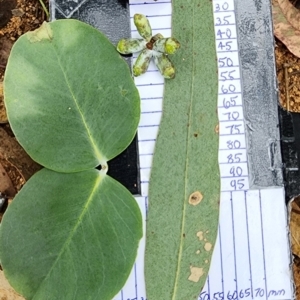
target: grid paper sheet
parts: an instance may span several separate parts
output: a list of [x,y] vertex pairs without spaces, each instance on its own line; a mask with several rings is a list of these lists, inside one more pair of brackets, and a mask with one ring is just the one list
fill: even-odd
[[[219,145],[219,160],[221,179],[221,195],[219,232],[206,285],[200,295],[198,300],[273,299],[293,299],[293,289],[291,280],[289,247],[287,226],[286,211],[283,188],[272,188],[249,191],[246,141],[245,136],[237,34],[235,19],[234,0],[213,0],[215,29],[219,74],[219,88],[218,107],[220,140]],[[141,183],[142,196],[136,198],[139,204],[145,221],[150,170],[155,143],[161,117],[164,81],[152,62],[146,74],[134,80],[141,96],[142,114],[138,130]],[[133,22],[133,14],[142,13],[148,17],[153,30],[153,34],[160,33],[167,37],[171,35],[171,1],[153,1],[130,0],[130,9],[132,37],[139,37]],[[137,260],[126,285],[113,300],[146,300],[144,276],[144,261],[145,237],[140,244]]]

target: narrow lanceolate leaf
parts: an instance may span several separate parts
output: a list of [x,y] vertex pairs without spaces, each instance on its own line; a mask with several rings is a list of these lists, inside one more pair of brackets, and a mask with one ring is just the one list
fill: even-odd
[[212,2],[208,0],[172,0],[172,35],[181,42],[181,49],[171,58],[177,69],[176,79],[165,82],[165,89],[163,109],[163,115],[155,151],[149,189],[149,207],[147,221],[147,227],[145,268],[147,300],[189,300],[196,299],[204,285],[208,273],[217,234],[220,188],[220,183],[218,161],[218,135],[215,130],[218,123],[217,114],[217,97],[218,85]]
[[59,20],[49,23],[44,23],[42,27],[33,32],[29,32],[19,38],[12,50],[7,66],[4,83],[4,97],[10,124],[19,142],[33,159],[45,167],[56,171],[69,172],[85,170],[103,164],[123,151],[129,144],[135,135],[140,115],[140,104],[138,92],[131,77],[128,65],[120,56],[115,48],[103,34],[91,26],[76,20]]
[[92,170],[69,174],[59,173],[44,169],[37,173],[29,180],[16,197],[5,214],[0,228],[0,251],[1,263],[6,277],[14,289],[27,299],[42,300],[40,299],[55,300],[59,299],[70,300],[96,299],[109,300],[121,289],[130,273],[136,256],[138,244],[142,234],[142,223],[140,210],[133,196],[120,184],[108,176],[96,170]]

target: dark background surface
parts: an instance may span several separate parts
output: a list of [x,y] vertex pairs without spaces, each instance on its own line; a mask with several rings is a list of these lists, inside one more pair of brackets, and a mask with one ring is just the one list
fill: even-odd
[[299,159],[300,155],[300,113],[291,113],[279,107],[280,125],[281,143],[281,147],[283,167],[283,172],[287,202],[300,194],[300,163]]

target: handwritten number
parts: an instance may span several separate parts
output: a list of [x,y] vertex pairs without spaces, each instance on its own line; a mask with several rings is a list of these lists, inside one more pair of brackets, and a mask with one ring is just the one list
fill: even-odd
[[224,58],[220,58],[218,59],[219,65],[219,67],[231,67],[233,66],[233,62],[231,58],[227,57],[222,57]]
[[240,124],[236,124],[238,125],[232,125],[224,127],[227,129],[230,129],[230,134],[232,135],[236,134],[240,134],[241,133],[239,127],[243,125]]
[[233,140],[235,141],[230,140],[228,142],[227,140],[227,145],[228,149],[239,149],[241,146],[241,144],[239,140]]
[[230,185],[233,189],[234,187],[234,190],[239,190],[243,189],[244,185],[245,186],[243,182],[244,182],[244,179],[233,179],[232,181],[231,179]]
[[236,153],[235,155],[231,154],[230,153],[227,157],[227,162],[231,164],[232,163],[240,163],[241,161],[240,156],[243,154],[241,153]]
[[[211,299],[207,291],[202,292],[199,296],[198,300],[211,300],[209,299],[216,300],[225,300],[225,298],[228,300],[234,300],[246,298],[251,297],[251,290],[252,289],[248,288],[246,289],[242,289],[238,291],[237,290],[233,291],[228,291],[226,295],[226,297],[224,297],[224,292],[216,292],[210,296],[213,296],[212,297]],[[262,297],[266,294],[263,288],[256,288],[253,294],[253,297]],[[267,295],[272,296],[285,295],[285,291],[286,290],[283,289],[279,290],[271,290]],[[240,185],[241,187],[241,181],[244,179],[239,179],[238,181],[234,181],[237,183],[237,188],[238,190]],[[143,300],[145,299],[140,299]]]
[[229,84],[228,87],[224,87],[226,86],[224,85],[221,86],[221,90],[223,94],[232,93],[234,93],[236,89],[236,88],[233,84]]

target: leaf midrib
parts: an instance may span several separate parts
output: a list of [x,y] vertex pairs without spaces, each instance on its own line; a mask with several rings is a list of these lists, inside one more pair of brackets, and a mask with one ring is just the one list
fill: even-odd
[[97,158],[99,163],[104,165],[107,161],[106,157],[104,156],[98,148],[90,129],[83,114],[79,105],[76,97],[72,89],[67,76],[64,69],[59,56],[54,46],[53,44],[53,46],[54,52],[57,58],[58,63],[64,77],[65,81],[73,100],[80,115],[83,125],[86,130],[91,145]]
[[[173,291],[172,300],[175,300],[177,296],[177,291],[180,274],[181,268],[181,260],[183,252],[183,234],[185,231],[185,224],[186,210],[187,204],[186,200],[188,196],[187,185],[188,166],[189,162],[188,160],[189,156],[190,142],[190,133],[192,126],[188,126],[187,135],[187,139],[186,160],[184,174],[184,198],[181,223],[180,239],[180,243],[177,263],[175,279]],[[194,96],[193,98],[194,90],[194,85],[195,75],[194,77],[195,69],[195,57],[196,56],[192,55],[192,71],[191,86],[189,112],[188,120],[191,120],[192,111]],[[194,53],[194,16],[194,3],[192,9],[192,49],[191,53]]]
[[52,272],[52,271],[60,259],[60,258],[67,248],[71,242],[72,239],[77,230],[77,229],[82,222],[82,220],[85,215],[88,211],[89,206],[93,199],[93,197],[97,190],[100,184],[104,179],[99,173],[95,181],[94,187],[91,192],[90,196],[87,199],[86,203],[83,207],[82,213],[80,215],[77,222],[74,227],[66,241],[63,245],[57,257],[53,263],[46,276],[41,282],[39,285],[39,287],[36,291],[32,298],[33,299],[34,299],[36,295],[43,285],[43,284],[49,277]]

